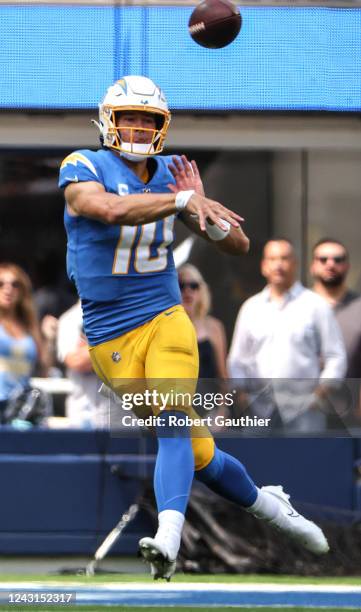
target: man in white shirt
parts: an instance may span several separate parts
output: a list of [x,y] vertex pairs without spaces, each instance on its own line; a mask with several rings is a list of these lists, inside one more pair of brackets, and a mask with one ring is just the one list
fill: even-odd
[[229,369],[231,377],[238,380],[238,387],[251,391],[248,398],[250,412],[257,415],[279,417],[283,426],[287,431],[305,433],[325,430],[326,417],[320,408],[320,400],[327,392],[328,379],[343,379],[346,368],[346,359],[342,337],[331,308],[317,295],[304,287],[296,280],[297,262],[292,244],[287,239],[274,239],[265,244],[260,271],[267,281],[266,287],[259,293],[247,300],[241,308],[236,323],[229,356]]

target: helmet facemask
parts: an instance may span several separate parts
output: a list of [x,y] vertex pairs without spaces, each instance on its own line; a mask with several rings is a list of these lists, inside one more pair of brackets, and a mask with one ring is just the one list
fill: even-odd
[[[149,108],[145,109],[116,107],[114,108],[104,108],[104,113],[109,117],[109,125],[106,140],[103,145],[119,152],[123,156],[132,161],[140,161],[150,156],[159,154],[164,149],[164,143],[170,119],[164,114]],[[135,111],[149,114],[153,116],[155,120],[155,128],[150,127],[122,125],[121,121],[118,117],[119,113],[125,113]],[[121,136],[122,131],[127,131],[130,137],[125,140]]]

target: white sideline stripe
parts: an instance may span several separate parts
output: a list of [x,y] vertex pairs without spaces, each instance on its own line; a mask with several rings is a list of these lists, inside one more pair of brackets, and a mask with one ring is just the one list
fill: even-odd
[[0,591],[8,590],[27,589],[38,590],[49,589],[55,586],[65,590],[90,591],[101,591],[105,590],[114,592],[131,591],[135,592],[139,591],[172,592],[196,591],[229,592],[270,592],[274,593],[297,592],[332,593],[361,593],[361,586],[351,585],[334,585],[297,584],[249,583],[245,584],[223,583],[159,583],[155,584],[151,582],[137,583],[127,583],[129,582],[87,584],[74,582],[62,582],[51,581],[47,582],[0,582]]

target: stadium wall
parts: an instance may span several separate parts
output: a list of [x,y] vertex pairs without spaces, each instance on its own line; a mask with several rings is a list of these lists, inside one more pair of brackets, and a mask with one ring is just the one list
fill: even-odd
[[[1,505],[0,540],[0,554],[92,554],[108,532],[113,528],[129,505],[135,501],[151,477],[154,465],[155,444],[153,439],[113,437],[106,432],[56,431],[37,430],[24,432],[5,431],[0,431],[0,487],[5,492]],[[219,445],[239,458],[245,463],[258,484],[283,484],[295,503],[306,504],[308,514],[330,517],[337,521],[351,521],[360,515],[358,488],[354,471],[355,461],[361,457],[359,440],[348,438],[318,439],[271,439],[238,437],[220,440]],[[114,551],[120,553],[132,554],[136,552],[138,538],[152,530],[149,516],[143,512],[127,530]]]

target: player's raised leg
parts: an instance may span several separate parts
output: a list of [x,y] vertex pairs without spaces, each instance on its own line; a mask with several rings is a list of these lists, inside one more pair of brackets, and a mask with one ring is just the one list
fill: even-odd
[[[159,525],[155,538],[143,538],[140,543],[140,549],[143,557],[151,563],[151,571],[154,576],[169,579],[175,570],[175,563],[180,543],[185,511],[195,466],[197,478],[219,494],[236,503],[255,516],[266,521],[271,525],[316,554],[327,553],[328,545],[322,532],[315,524],[298,514],[289,503],[289,497],[283,492],[282,487],[257,487],[240,461],[217,448],[210,433],[206,428],[201,431],[192,429],[192,440],[189,439],[189,430],[176,425],[173,438],[169,429],[157,432],[159,447],[156,466],[154,484],[159,513]],[[173,320],[166,315],[159,322],[157,333],[148,354],[149,360],[147,370],[148,375],[154,372],[153,364],[157,364],[156,372],[163,371],[164,379],[149,378],[153,386],[166,392],[172,389],[184,390],[194,389],[196,381],[191,376],[196,370],[189,350],[185,341],[189,332],[187,320],[183,321],[183,315],[174,310],[172,314]],[[173,410],[167,410],[166,415],[167,424],[171,414],[176,419],[184,417],[184,405],[179,411],[179,406],[173,406]],[[179,363],[183,363],[182,374],[178,380],[171,377]],[[189,405],[187,413],[196,416]],[[184,324],[184,333],[179,333]],[[192,449],[194,458],[189,458]]]
[[289,501],[289,495],[284,492],[282,486],[266,486],[259,489],[251,479],[242,463],[235,458],[216,447],[213,457],[206,467],[195,472],[196,477],[214,491],[229,500],[239,505],[245,510],[260,519],[264,520],[277,530],[282,532],[308,550],[316,554],[324,554],[328,552],[329,548],[327,541],[322,531],[316,524],[300,515],[292,506]]

